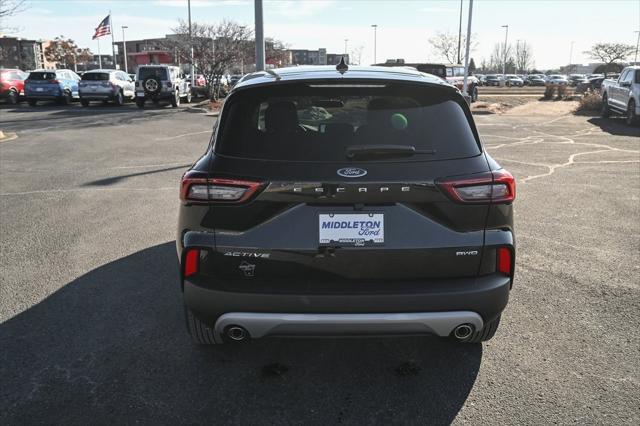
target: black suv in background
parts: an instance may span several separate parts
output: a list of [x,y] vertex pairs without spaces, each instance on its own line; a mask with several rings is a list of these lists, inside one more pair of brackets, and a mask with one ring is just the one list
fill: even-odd
[[373,67],[300,67],[248,74],[235,86],[225,102],[206,153],[182,176],[177,246],[181,262],[181,280],[188,330],[196,343],[209,344],[273,336],[447,335],[464,342],[482,342],[494,336],[508,299],[514,275],[515,247],[513,225],[514,178],[483,151],[469,108],[458,90],[435,76],[408,69]]

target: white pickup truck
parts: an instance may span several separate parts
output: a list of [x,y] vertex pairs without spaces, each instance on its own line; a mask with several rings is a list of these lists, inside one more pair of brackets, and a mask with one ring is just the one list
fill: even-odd
[[617,113],[625,114],[627,124],[632,125],[640,123],[640,66],[630,66],[623,69],[618,80],[606,79],[602,82],[601,91],[603,98],[603,104],[601,113],[602,117],[608,117],[612,112]]

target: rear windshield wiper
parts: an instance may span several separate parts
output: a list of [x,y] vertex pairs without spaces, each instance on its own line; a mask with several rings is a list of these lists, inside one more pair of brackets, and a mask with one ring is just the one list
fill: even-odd
[[346,157],[349,159],[353,159],[365,157],[384,157],[386,156],[391,157],[402,156],[400,157],[412,156],[418,154],[428,154],[432,155],[437,152],[434,150],[419,150],[414,147],[416,146],[408,145],[355,145],[347,148],[346,151]]

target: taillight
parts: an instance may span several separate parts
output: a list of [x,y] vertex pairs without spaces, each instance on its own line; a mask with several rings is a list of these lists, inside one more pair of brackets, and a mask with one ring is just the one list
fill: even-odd
[[203,173],[191,171],[184,174],[181,183],[180,199],[184,201],[199,202],[227,202],[238,203],[248,200],[263,184],[258,182],[221,178],[207,178]]
[[497,249],[497,253],[496,260],[497,258],[497,263],[496,267],[497,271],[507,276],[511,276],[512,268],[512,252],[509,248],[505,247],[500,247]]
[[482,204],[493,203],[510,203],[514,201],[516,193],[515,178],[507,171],[502,169],[466,178],[454,179],[446,179],[437,182],[438,186],[454,201],[462,203]]
[[55,84],[59,84],[59,81],[56,79],[51,79],[53,80],[48,80],[48,83]]
[[183,269],[183,274],[185,278],[189,277],[198,273],[199,268],[200,254],[200,249],[188,249],[185,255]]

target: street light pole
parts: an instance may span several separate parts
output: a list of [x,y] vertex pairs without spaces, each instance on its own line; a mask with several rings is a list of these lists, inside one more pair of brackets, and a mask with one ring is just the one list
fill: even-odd
[[345,46],[344,49],[344,53],[346,57],[347,54],[347,50],[348,40],[350,39],[344,39]]
[[374,28],[374,64],[378,63],[377,62],[377,29],[378,25],[376,24],[374,24],[370,26]]
[[462,22],[463,2],[463,0],[460,0],[460,4],[459,23],[458,46],[457,47],[457,64],[461,64],[461,58],[460,54],[461,48],[461,40]]
[[188,19],[189,35],[190,57],[190,71],[191,85],[192,89],[195,85],[194,64],[194,52],[192,38],[192,34],[191,11],[191,5],[190,0],[188,0]]
[[503,78],[505,74],[506,76],[506,72],[507,52],[507,47],[508,33],[509,25],[504,25],[501,27],[505,28],[505,40],[504,44],[503,73]]
[[638,33],[637,43],[636,46],[634,62],[636,63],[637,66],[638,55],[638,52],[640,44],[640,31],[633,31],[637,33]]
[[125,72],[128,73],[127,53],[126,49],[125,30],[126,28],[127,30],[128,26],[122,26],[122,32],[123,48],[124,60],[124,64]]
[[570,74],[572,70],[572,55],[573,49],[575,42],[576,41],[571,41],[570,46],[570,50],[569,63],[568,70]]
[[469,7],[468,23],[466,43],[465,56],[464,70],[463,89],[463,93],[468,97],[468,79],[469,69],[468,71],[469,64],[470,44],[471,34],[472,20],[472,16],[473,0],[470,0]]
[[263,14],[262,0],[255,0],[254,4],[255,22],[255,40],[256,62],[256,71],[263,71],[265,68],[265,50],[264,37]]

